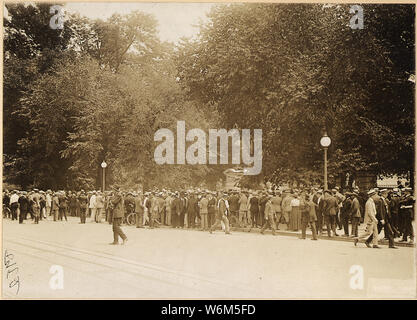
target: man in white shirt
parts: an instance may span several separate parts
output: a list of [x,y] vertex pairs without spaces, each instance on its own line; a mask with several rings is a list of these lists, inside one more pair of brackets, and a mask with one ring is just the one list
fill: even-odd
[[10,198],[10,207],[12,216],[12,220],[17,220],[17,212],[19,205],[18,201],[19,199],[19,195],[17,194],[17,190],[14,190]]
[[[359,239],[363,239],[368,238],[372,234],[372,238],[373,248],[380,248],[378,245],[378,228],[377,230],[378,221],[376,217],[376,209],[374,200],[372,198],[373,195],[376,194],[376,190],[372,189],[367,193],[369,197],[365,205],[365,213],[364,222],[366,226],[365,232],[358,237],[353,238],[355,247],[359,241]],[[370,242],[364,241],[367,247],[371,248]]]
[[52,191],[47,189],[45,197],[46,204],[45,209],[46,207],[46,216],[50,216],[51,214],[52,201],[52,197],[51,195]]
[[90,199],[89,206],[90,211],[91,209],[91,222],[95,222],[96,220],[96,214],[97,210],[96,203],[96,191],[94,191]]

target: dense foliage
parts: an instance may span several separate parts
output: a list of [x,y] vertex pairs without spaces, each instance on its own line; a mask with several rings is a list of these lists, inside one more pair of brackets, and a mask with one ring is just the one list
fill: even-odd
[[[214,184],[213,172],[219,169],[202,166],[159,166],[153,161],[154,133],[160,128],[176,128],[176,120],[186,120],[187,126],[208,129],[216,125],[216,116],[206,117],[196,105],[186,100],[176,78],[176,70],[172,58],[173,46],[159,41],[156,31],[156,20],[151,16],[138,12],[122,16],[114,14],[108,21],[92,21],[84,17],[70,16],[65,23],[64,31],[49,29],[49,6],[7,5],[11,20],[5,22],[5,97],[5,126],[11,130],[5,130],[5,173],[7,180],[25,187],[33,185],[44,188],[98,188],[101,184],[101,163],[104,159],[109,165],[107,183],[128,188],[163,186]],[[47,38],[36,37],[45,22],[48,33],[61,40],[45,42]],[[26,39],[34,40],[36,44],[25,49]],[[38,64],[47,60],[47,68],[41,69]],[[71,35],[64,40],[65,32]],[[23,22],[29,20],[29,25]]]
[[400,173],[413,172],[414,156],[414,82],[409,80],[415,77],[414,5],[364,5],[364,29],[350,29],[349,22],[351,15],[348,5],[296,4],[252,4],[214,5],[196,40],[185,39],[176,46],[159,41],[157,34],[157,22],[154,17],[138,11],[125,15],[114,15],[106,21],[93,20],[75,15],[68,16],[63,30],[49,28],[49,4],[6,4],[10,19],[4,19],[4,86],[3,90],[4,174],[6,181],[26,187],[31,186],[59,188],[97,188],[100,184],[100,162],[106,159],[109,184],[135,188],[140,184],[151,186],[215,185],[225,166],[158,166],[153,160],[154,143],[153,134],[160,128],[175,128],[177,120],[185,120],[188,128],[263,128],[263,170],[261,175],[246,180],[247,185],[268,181],[321,181],[322,153],[319,143],[320,137],[326,131],[333,141],[329,149],[330,174],[336,176],[343,172],[355,173],[361,170],[371,170],[377,173]]
[[330,162],[330,173],[334,175],[344,171],[373,170],[379,173],[403,173],[412,169],[414,154],[414,83],[408,80],[414,72],[414,7],[406,5],[364,5],[365,29],[350,29],[349,22],[351,16],[348,5],[333,6],[313,5],[234,4],[215,7],[210,14],[210,22],[202,27],[198,40],[183,42],[177,60],[181,81],[191,98],[217,109],[223,114],[224,124],[229,127],[263,128],[264,168],[263,174],[269,179],[313,179],[322,165],[322,151],[319,145],[320,138],[326,130],[333,142],[329,150]]

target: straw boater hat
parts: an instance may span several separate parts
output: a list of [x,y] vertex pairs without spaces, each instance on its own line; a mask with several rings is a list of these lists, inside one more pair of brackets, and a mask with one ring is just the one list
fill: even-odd
[[367,194],[370,196],[376,194],[377,192],[378,191],[374,189],[370,189]]

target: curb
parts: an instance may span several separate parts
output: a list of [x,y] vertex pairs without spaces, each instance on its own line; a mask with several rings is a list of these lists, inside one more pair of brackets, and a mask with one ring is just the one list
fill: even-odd
[[[351,242],[353,245],[353,238],[349,238],[342,236],[333,237],[329,238],[326,234],[316,237],[321,240]],[[260,228],[254,228],[248,229],[250,228],[234,227],[230,227],[230,231],[236,232],[249,233],[260,233]],[[296,237],[300,237],[302,232],[293,232],[289,231],[277,230],[276,235]],[[415,248],[415,244],[407,242],[401,242],[395,241],[394,244],[398,247],[404,247]],[[388,240],[379,240],[379,244],[388,246]],[[264,235],[272,235],[272,231],[268,229],[264,230]],[[180,230],[193,231],[199,231],[198,229],[192,228],[184,228]],[[161,225],[157,228],[172,228],[169,226],[161,226]],[[307,233],[305,238],[312,238],[311,234]]]
[[[323,240],[338,241],[351,242],[355,239],[342,236],[334,236],[330,238],[326,235],[318,235],[317,238]],[[260,228],[251,228],[231,227],[230,230],[232,231],[256,233],[260,233]],[[297,237],[301,237],[301,232],[293,232],[277,230],[275,233],[278,235]],[[399,247],[407,247],[414,248],[416,243],[401,242],[395,241],[394,244]],[[388,245],[388,240],[379,240],[380,245]],[[272,235],[272,231],[268,229],[263,232],[266,234]],[[312,238],[312,234],[306,234],[306,238]]]

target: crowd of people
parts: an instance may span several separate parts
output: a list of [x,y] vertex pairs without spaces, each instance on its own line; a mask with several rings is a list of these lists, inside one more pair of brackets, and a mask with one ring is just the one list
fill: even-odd
[[[80,224],[85,224],[88,218],[90,222],[99,223],[106,221],[113,224],[114,238],[113,244],[118,243],[118,235],[122,238],[124,243],[127,239],[120,227],[133,214],[136,228],[167,226],[174,228],[197,228],[211,233],[221,227],[226,234],[230,234],[230,227],[257,228],[263,234],[266,228],[270,228],[274,236],[281,226],[289,231],[301,231],[301,239],[306,239],[306,230],[310,226],[313,241],[326,230],[328,237],[340,236],[353,237],[355,245],[363,238],[368,247],[378,248],[378,236],[383,228],[385,238],[389,240],[389,247],[394,249],[394,238],[400,237],[403,242],[414,242],[412,222],[414,218],[414,205],[413,190],[409,188],[387,190],[374,188],[365,193],[359,193],[358,189],[342,192],[337,187],[331,190],[311,188],[301,190],[277,187],[273,190],[245,190],[213,191],[197,189],[184,191],[158,190],[143,192],[124,192],[120,190],[108,191],[46,191],[35,189],[28,191],[3,191],[3,216],[22,223],[30,218],[35,224],[44,219],[53,219],[53,221],[67,221],[67,216],[80,217]],[[360,223],[365,223],[366,229],[364,234],[359,235],[359,228]]]

